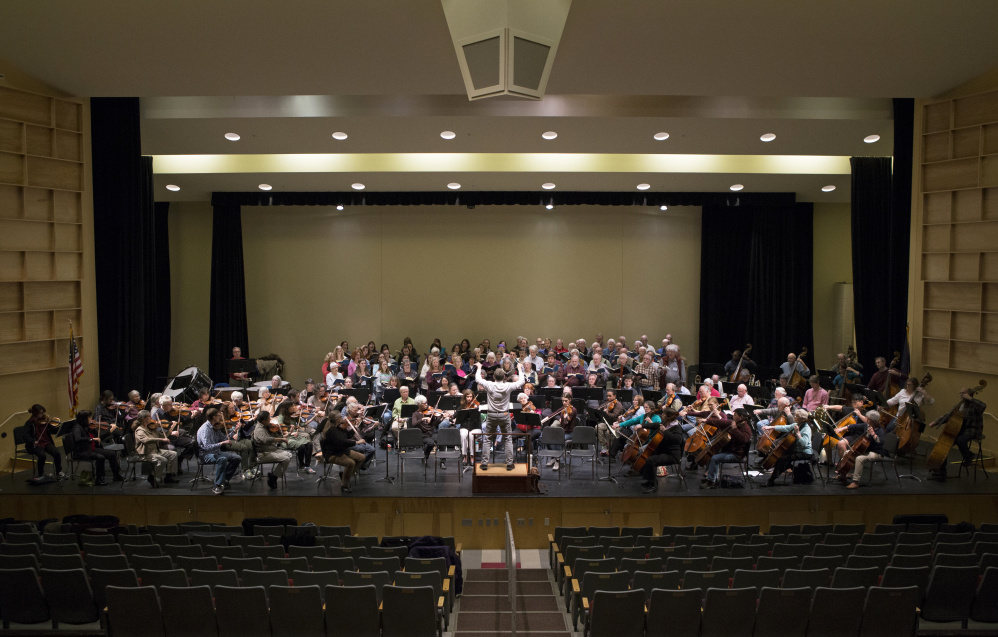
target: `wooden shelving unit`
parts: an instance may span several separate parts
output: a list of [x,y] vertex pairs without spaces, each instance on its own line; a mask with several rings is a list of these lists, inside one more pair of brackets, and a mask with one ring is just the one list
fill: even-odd
[[922,211],[921,274],[924,301],[922,342],[924,363],[928,366],[966,371],[993,373],[998,366],[998,91],[926,104],[923,113],[921,184]]
[[80,103],[0,86],[0,360],[4,361],[0,374],[13,374],[66,367],[68,363],[68,321],[72,320],[76,335],[82,340],[84,326],[82,320],[83,239],[81,194],[84,188],[83,111]]

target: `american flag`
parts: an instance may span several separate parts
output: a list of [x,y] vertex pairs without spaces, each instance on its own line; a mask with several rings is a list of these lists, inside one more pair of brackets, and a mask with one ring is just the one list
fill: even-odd
[[78,404],[79,381],[83,373],[83,368],[82,359],[73,334],[72,324],[70,325],[69,363],[68,378],[68,389],[71,415],[75,416]]

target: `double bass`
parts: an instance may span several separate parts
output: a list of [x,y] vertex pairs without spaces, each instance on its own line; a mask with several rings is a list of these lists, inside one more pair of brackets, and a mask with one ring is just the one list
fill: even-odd
[[[919,441],[921,432],[919,428],[919,423],[912,420],[911,413],[913,409],[918,406],[914,403],[914,397],[912,397],[903,413],[898,417],[894,432],[898,437],[899,441],[898,452],[903,455],[914,451]],[[920,382],[919,388],[923,388],[929,384],[933,379],[931,373],[926,373]]]
[[894,369],[899,369],[901,354],[899,351],[895,351],[894,356],[890,363],[887,367],[888,371],[888,377],[884,389],[885,398],[890,398],[899,393],[902,387],[898,380],[898,377],[889,373],[889,370]]
[[800,373],[797,368],[797,363],[803,364],[803,359],[807,354],[809,350],[805,346],[797,357],[795,363],[791,376],[788,380],[788,386],[804,391],[807,386],[807,378]]
[[746,347],[743,351],[738,364],[734,373],[730,376],[729,381],[734,383],[739,382],[740,376],[744,361],[748,354],[752,349],[751,343],[747,343]]
[[[936,442],[926,460],[926,468],[935,471],[943,467],[950,451],[963,425],[963,416],[959,410],[962,400],[950,411],[950,416],[942,430]],[[987,381],[982,379],[978,386],[969,390],[969,394],[972,396],[987,387]]]

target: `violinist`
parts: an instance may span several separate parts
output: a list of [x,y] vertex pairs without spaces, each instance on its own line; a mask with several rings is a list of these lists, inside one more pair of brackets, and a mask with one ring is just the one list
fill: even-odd
[[44,476],[44,467],[46,459],[46,454],[52,457],[55,468],[56,476],[60,479],[64,479],[65,475],[62,470],[62,452],[54,445],[53,436],[59,431],[59,420],[54,422],[48,417],[45,407],[39,404],[33,404],[29,410],[30,417],[25,423],[23,428],[26,450],[37,458],[37,469],[39,478]]
[[141,398],[141,394],[136,390],[131,390],[128,394],[128,401],[124,404],[125,417],[125,421],[129,428],[134,428],[134,420],[138,417],[138,413],[144,408],[143,402]]
[[231,450],[233,443],[225,431],[225,420],[221,411],[213,407],[205,411],[206,420],[197,431],[197,440],[205,463],[215,464],[215,472],[213,493],[220,496],[229,485],[229,480],[238,473],[240,466],[240,456]]
[[295,392],[289,392],[288,399],[281,403],[276,410],[276,414],[272,420],[289,431],[287,438],[287,448],[297,455],[298,466],[307,473],[314,474],[315,470],[310,467],[314,448],[310,431],[316,429],[316,427],[301,426],[300,404],[296,397],[291,397]]
[[782,435],[793,432],[797,438],[792,448],[787,452],[780,456],[768,480],[764,486],[769,487],[774,486],[776,478],[792,467],[794,462],[811,458],[812,448],[811,444],[812,430],[809,422],[810,414],[804,409],[793,410],[793,420],[784,425],[768,425],[762,428],[764,432]]
[[725,419],[708,418],[706,424],[716,426],[719,432],[734,424],[730,430],[730,439],[719,453],[712,454],[704,481],[706,489],[713,489],[720,486],[719,478],[721,465],[727,463],[740,463],[745,459],[748,453],[752,437],[751,429],[748,422],[749,414],[743,407],[733,411],[731,422]]
[[[960,403],[947,413],[931,423],[929,427],[938,427],[946,423],[953,416],[954,412],[959,411],[963,417],[962,427],[955,440],[955,444],[958,448],[963,458],[963,466],[972,466],[974,456],[970,449],[970,441],[975,440],[981,440],[983,433],[983,415],[987,406],[981,401],[975,398],[969,387],[960,388]],[[940,473],[944,475],[946,466],[944,462]]]
[[161,445],[169,443],[169,439],[162,435],[160,427],[153,420],[149,411],[141,410],[136,417],[134,430],[136,455],[142,456],[143,460],[153,465],[153,471],[147,476],[152,488],[158,488],[160,480],[167,483],[179,483],[175,476],[177,469],[177,452],[161,447]]
[[[866,454],[858,455],[854,458],[855,463],[852,474],[852,480],[847,488],[852,489],[859,488],[866,461],[880,459],[883,449],[883,443],[886,433],[880,423],[881,414],[875,410],[871,410],[865,413],[865,421],[849,426],[847,433],[856,437],[866,436],[870,442]],[[835,479],[845,483],[849,477],[844,472],[840,472]]]
[[180,427],[188,428],[192,421],[187,407],[179,404],[175,404],[172,398],[168,396],[160,396],[157,406],[151,410],[152,419],[159,422],[161,426],[165,428],[166,435],[172,448],[179,452],[178,466],[186,459],[193,457],[195,453],[194,438],[184,432]]
[[[465,458],[465,463],[468,467],[474,465],[474,451],[472,447],[472,438],[471,434],[481,433],[481,428],[469,430],[463,427],[460,431],[462,443],[462,453]],[[476,399],[474,393],[471,389],[465,389],[462,393],[462,398],[460,406],[460,410],[478,409],[480,404]]]
[[[245,470],[244,478],[251,477],[252,441],[252,434],[255,423],[248,409],[244,411],[238,411],[234,402],[223,404],[223,424],[231,427],[226,435],[229,441],[226,447],[226,451],[238,455]],[[232,395],[233,399],[239,394],[241,401],[241,394],[235,391]]]
[[829,396],[828,391],[820,387],[820,377],[817,375],[812,375],[809,379],[810,388],[805,391],[802,405],[804,409],[811,413],[820,406],[827,405],[829,401]]
[[316,387],[313,378],[308,378],[305,382],[305,387],[303,391],[301,391],[299,397],[302,402],[306,401],[313,396],[316,392]]
[[118,406],[115,401],[115,396],[111,390],[104,390],[95,408],[93,418],[103,426],[99,434],[102,438],[111,440],[118,445],[123,435],[123,428],[118,426],[119,413]]
[[[532,448],[536,448],[536,441],[540,438],[542,427],[540,426],[531,427],[525,424],[517,424],[515,428],[524,433],[530,433],[531,444]],[[536,407],[529,399],[529,394],[524,392],[517,395],[517,401],[521,406],[522,413],[537,413]]]
[[341,485],[341,493],[352,493],[350,485],[357,466],[363,462],[363,455],[353,450],[355,442],[351,435],[348,423],[338,412],[333,411],[322,423],[320,437],[322,454],[326,461],[344,467]]
[[644,479],[641,485],[645,494],[657,492],[657,484],[655,479],[657,467],[672,464],[681,465],[682,452],[685,438],[681,425],[683,421],[676,410],[670,408],[666,408],[661,411],[660,423],[657,428],[662,435],[662,439],[655,449],[655,454],[647,458],[641,469],[641,475]]
[[424,455],[424,461],[428,462],[429,455],[436,445],[436,431],[443,418],[442,414],[431,409],[428,404],[426,397],[422,395],[418,395],[414,400],[417,407],[411,418],[411,427],[418,428],[422,433],[422,439]]
[[665,384],[665,394],[660,403],[663,410],[668,409],[678,412],[682,410],[683,404],[682,400],[677,395],[677,389],[675,384],[670,382]]
[[258,405],[254,417],[261,413],[265,412],[273,416],[282,398],[279,394],[272,394],[270,388],[266,387],[262,387],[259,392],[258,397]]
[[222,404],[220,400],[212,399],[210,392],[207,388],[204,388],[199,391],[198,399],[191,404],[190,408],[192,415],[199,414],[207,409],[209,406]]
[[[375,461],[376,449],[370,441],[366,440],[360,432],[363,430],[365,418],[365,406],[356,401],[349,403],[344,416],[348,422],[348,428],[352,433],[356,442],[353,448],[354,451],[363,454],[364,458],[363,462],[358,469],[363,470],[367,470],[371,464]],[[370,433],[373,437],[373,428]]]
[[113,481],[118,482],[122,481],[119,462],[116,453],[101,448],[99,438],[95,429],[99,429],[99,423],[91,419],[92,413],[85,410],[77,413],[73,427],[73,456],[75,460],[93,461],[95,466],[95,486],[105,486],[105,463],[110,464],[113,476]]
[[278,443],[286,443],[288,439],[282,434],[281,425],[272,419],[269,412],[261,411],[256,420],[256,426],[254,427],[252,441],[257,453],[256,458],[258,465],[273,463],[272,471],[267,474],[267,486],[272,490],[277,488],[278,479],[284,476],[293,456],[291,451],[278,448]]

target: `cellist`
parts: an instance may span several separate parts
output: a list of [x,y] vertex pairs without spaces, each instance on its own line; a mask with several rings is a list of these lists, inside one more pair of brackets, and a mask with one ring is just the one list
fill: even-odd
[[676,410],[666,407],[662,412],[658,429],[663,436],[653,455],[646,459],[641,469],[641,475],[645,480],[640,484],[643,488],[642,493],[649,494],[657,491],[656,474],[657,467],[672,464],[680,465],[685,437],[681,426],[683,422]]
[[[829,410],[840,410],[842,414],[842,418],[836,423],[836,428],[840,422],[851,416],[855,417],[856,425],[867,424],[867,414],[862,411],[865,403],[865,398],[861,393],[856,393],[851,396],[850,406],[836,405],[830,405],[825,408]],[[841,460],[846,451],[865,429],[865,427],[858,427],[851,431],[848,428],[842,438],[837,443],[838,456]]]
[[[859,484],[866,462],[880,458],[883,450],[883,443],[886,433],[880,423],[880,413],[874,409],[865,413],[865,422],[850,425],[847,430],[847,434],[859,436],[864,434],[869,440],[869,446],[865,454],[855,456],[851,482],[847,488],[852,489],[859,488]],[[847,476],[845,472],[839,472],[836,479],[842,482],[847,482]]]
[[768,425],[763,427],[763,431],[784,435],[791,432],[795,434],[796,440],[791,449],[779,457],[773,470],[768,480],[763,486],[770,487],[774,486],[776,478],[784,473],[795,461],[811,459],[812,449],[811,445],[812,433],[811,427],[808,422],[810,415],[806,409],[798,409],[793,412],[793,422],[777,426]]
[[[960,388],[960,395],[961,401],[952,409],[944,415],[931,423],[930,427],[939,427],[948,421],[958,409],[963,417],[963,423],[955,442],[963,458],[963,466],[972,466],[974,456],[969,447],[971,440],[980,440],[983,433],[983,414],[987,406],[981,401],[975,398],[969,387]],[[945,475],[945,462],[938,473]]]
[[739,408],[733,411],[731,422],[714,418],[708,419],[708,424],[716,425],[719,432],[733,422],[734,426],[730,429],[730,439],[720,452],[712,455],[704,479],[706,489],[713,489],[719,487],[720,464],[741,462],[747,457],[752,437],[752,432],[748,422],[750,414],[743,408]]

